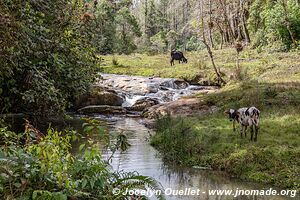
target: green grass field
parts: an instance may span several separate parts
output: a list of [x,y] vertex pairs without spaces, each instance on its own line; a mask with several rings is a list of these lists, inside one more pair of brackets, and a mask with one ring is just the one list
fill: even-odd
[[[169,117],[158,120],[157,124],[158,126],[157,134],[152,137],[151,143],[162,152],[163,157],[168,161],[190,166],[195,166],[210,167],[216,170],[224,170],[231,176],[240,178],[246,180],[262,182],[275,185],[279,187],[286,188],[300,189],[300,84],[292,83],[283,84],[282,82],[274,84],[259,83],[258,81],[251,80],[251,81],[229,84],[217,92],[204,95],[197,95],[203,104],[214,105],[220,108],[218,112],[210,115],[180,118],[173,118]],[[232,124],[223,113],[225,109],[232,108],[247,107],[254,105],[261,110],[260,123],[260,128],[257,142],[250,141],[250,132],[248,128],[247,138],[240,139],[239,126],[234,133]]]
[[[236,52],[232,49],[214,51],[216,63],[223,74],[227,84],[215,93],[196,95],[206,105],[214,105],[220,108],[218,112],[210,115],[180,118],[169,117],[158,120],[158,127],[157,134],[152,138],[151,143],[162,152],[163,157],[170,162],[176,162],[184,165],[212,167],[213,169],[226,171],[229,175],[247,180],[269,183],[284,188],[300,189],[300,56],[300,52],[278,53],[258,52],[254,50],[245,50],[240,55],[240,69],[236,68]],[[199,52],[187,53],[188,64],[177,64],[171,68],[169,61],[169,54],[163,55],[148,56],[139,54],[108,56],[103,57],[102,70],[106,73],[183,78],[187,80],[192,80],[199,75],[214,82],[214,76],[210,61],[206,51]],[[225,109],[232,108],[247,107],[255,106],[261,110],[261,126],[257,142],[250,142],[250,131],[247,139],[241,139],[239,132],[233,133],[232,124],[223,113]]]
[[[104,60],[101,64],[102,70],[106,73],[122,74],[148,76],[170,77],[181,78],[188,80],[192,80],[195,76],[200,75],[209,79],[213,79],[214,75],[210,60],[205,49],[204,51],[185,53],[188,60],[188,64],[179,64],[175,60],[175,66],[170,66],[170,57],[169,53],[161,55],[148,56],[143,54],[121,55],[115,55],[101,56]],[[240,53],[240,64],[242,71],[244,78],[254,78],[266,82],[281,82],[300,81],[300,52],[278,53],[272,53],[262,52],[258,53],[257,50],[249,50],[249,49]],[[214,55],[217,66],[222,72],[226,74],[226,79],[229,80],[231,76],[236,73],[236,54],[234,49],[214,50]],[[115,62],[113,65],[113,59]]]
[[250,135],[249,131],[246,138],[241,139],[238,130],[233,132],[231,123],[220,113],[201,117],[179,118],[173,119],[167,118],[159,120],[157,134],[152,138],[151,142],[155,147],[161,151],[166,161],[179,163],[183,165],[207,167],[227,172],[230,176],[249,181],[256,181],[275,185],[282,188],[291,188],[300,190],[300,134],[299,130],[300,124],[300,113],[294,110],[276,110],[268,109],[263,112],[261,116],[261,126],[257,142],[250,142]]

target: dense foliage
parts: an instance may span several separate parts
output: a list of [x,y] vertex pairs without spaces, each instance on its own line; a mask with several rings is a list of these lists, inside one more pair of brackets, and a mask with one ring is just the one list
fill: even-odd
[[250,11],[249,26],[255,37],[254,45],[257,47],[267,46],[270,47],[274,47],[280,50],[287,50],[293,48],[299,48],[300,34],[300,10],[299,1],[293,0],[279,0],[275,2],[269,1],[255,0],[251,7]]
[[69,108],[76,97],[84,92],[93,82],[95,75],[96,53],[111,53],[116,52],[129,53],[134,50],[133,36],[140,36],[139,24],[129,10],[132,1],[120,1],[117,5],[109,1],[94,2],[86,3],[82,1],[61,0],[49,1],[44,0],[36,1],[5,0],[0,2],[0,31],[1,43],[0,56],[1,60],[0,71],[0,112],[30,112],[35,114],[44,115],[58,114]]
[[94,78],[93,61],[93,51],[89,42],[89,36],[85,31],[86,23],[80,18],[83,13],[83,6],[80,1],[63,1],[59,0],[55,1],[28,1],[6,0],[1,2],[0,8],[1,16],[1,36],[2,41],[0,54],[1,58],[0,87],[1,93],[0,102],[1,112],[5,112],[9,111],[14,112],[32,112],[43,115],[56,114],[64,110],[75,97],[83,92],[90,84]]
[[[126,189],[130,190],[141,189],[161,189],[159,184],[152,178],[140,175],[135,172],[112,171],[110,165],[102,157],[99,145],[103,151],[106,148],[122,150],[126,147],[126,139],[121,135],[115,144],[109,144],[108,140],[99,140],[96,142],[91,139],[85,144],[81,145],[76,155],[71,154],[71,142],[79,136],[76,132],[70,131],[59,132],[49,128],[46,137],[28,123],[24,134],[17,134],[8,130],[6,127],[0,129],[0,136],[1,140],[0,149],[0,194],[3,199],[31,199],[35,200],[42,199],[53,199],[57,200],[76,199],[101,199],[105,200],[122,199],[130,198],[131,194],[122,194]],[[98,133],[101,139],[108,134],[95,120],[84,124],[85,133],[89,135],[93,133]],[[158,196],[158,199],[163,199],[163,196]],[[120,191],[117,193],[113,192]]]
[[159,52],[169,50],[173,48],[180,48],[183,50],[198,50],[204,47],[201,43],[203,39],[202,30],[207,36],[209,45],[213,48],[222,48],[225,46],[230,46],[237,41],[241,41],[248,44],[252,43],[254,47],[266,47],[273,50],[288,50],[294,48],[299,48],[299,34],[300,36],[299,24],[300,4],[298,0],[277,0],[273,1],[263,0],[243,0],[223,1],[201,0],[179,0],[175,1],[167,0],[161,0],[157,1],[151,0],[145,0],[141,1],[135,1],[134,12],[140,21],[145,41],[138,46],[143,50],[147,49],[152,52]]
[[137,37],[141,36],[140,28],[138,23],[136,19],[130,10],[132,4],[130,0],[114,1],[103,0],[99,1],[95,1],[89,4],[86,4],[86,8],[89,14],[88,16],[89,22],[88,29],[94,33],[91,40],[97,51],[97,53],[103,54],[122,53],[127,54],[131,53],[136,49],[136,45],[133,40],[136,36]]

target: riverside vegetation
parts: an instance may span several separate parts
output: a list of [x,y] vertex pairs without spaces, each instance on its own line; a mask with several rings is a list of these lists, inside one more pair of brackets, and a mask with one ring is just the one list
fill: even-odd
[[[269,183],[280,187],[300,189],[300,162],[298,158],[300,154],[300,77],[299,52],[279,53],[258,52],[250,49],[243,51],[240,56],[240,68],[236,68],[235,58],[233,49],[215,51],[216,62],[221,68],[226,77],[227,85],[214,93],[196,95],[204,105],[214,105],[220,108],[218,112],[211,115],[180,118],[167,117],[157,120],[157,134],[152,137],[151,144],[160,150],[167,161],[192,166],[201,166],[226,171],[229,175],[247,180]],[[202,78],[214,84],[214,77],[208,56],[203,52],[187,53],[189,64],[176,64],[171,68],[165,55],[147,56],[138,54],[131,55],[130,59],[126,59],[121,56],[104,56],[103,70],[108,73],[123,73],[139,75],[183,78],[191,82],[199,81],[203,83]],[[253,105],[261,109],[261,126],[258,141],[254,143],[249,141],[249,133],[247,139],[240,139],[238,131],[234,133],[232,129],[232,124],[223,113],[227,108],[236,108]],[[166,68],[157,67],[159,62]],[[113,64],[112,59],[119,61]]]
[[[67,110],[73,110],[77,98],[89,91],[97,76],[97,72],[183,78],[193,83],[217,85],[215,71],[228,83],[217,92],[207,95],[198,95],[199,101],[209,105],[215,105],[220,109],[217,113],[205,116],[180,119],[166,118],[158,121],[158,132],[152,139],[151,143],[163,152],[164,157],[170,161],[177,161],[183,164],[206,166],[227,171],[231,175],[241,178],[265,182],[288,188],[299,188],[299,95],[299,68],[300,12],[298,0],[254,1],[229,1],[225,5],[223,1],[158,0],[135,1],[125,0],[116,1],[106,0],[39,0],[1,0],[0,8],[0,114],[23,113],[37,117],[64,116]],[[76,157],[70,153],[70,143],[75,133],[66,130],[61,133],[51,129],[42,138],[39,131],[27,131],[23,134],[17,134],[1,123],[0,134],[0,163],[0,195],[7,199],[19,198],[36,199],[96,198],[115,199],[112,195],[113,188],[154,188],[158,185],[151,179],[133,173],[111,172],[108,165],[100,158],[100,152],[92,145],[83,146]],[[261,131],[257,143],[252,143],[238,138],[237,134],[232,132],[231,125],[222,114],[222,110],[229,107],[237,107],[254,105],[262,111]],[[189,61],[186,65],[169,66],[169,51],[175,48],[189,51],[186,56]],[[246,49],[239,54],[240,66],[236,67],[236,52],[231,48],[235,43],[248,44]],[[213,72],[210,60],[204,48],[212,50],[217,69]]]
[[[31,199],[35,200],[50,199],[56,200],[77,199],[99,199],[108,200],[129,198],[130,194],[122,194],[124,191],[134,189],[161,189],[160,185],[156,181],[149,177],[140,175],[135,172],[126,172],[120,171],[112,172],[110,169],[109,160],[103,160],[100,149],[105,150],[109,149],[114,153],[116,150],[125,151],[129,145],[125,136],[121,134],[116,137],[116,143],[110,143],[111,136],[104,127],[102,123],[96,120],[90,120],[86,119],[87,122],[83,124],[84,132],[84,136],[89,138],[86,143],[81,144],[76,155],[71,153],[72,146],[71,145],[72,141],[80,139],[82,135],[73,130],[66,130],[62,132],[56,131],[50,127],[45,135],[28,123],[27,121],[25,133],[19,134],[9,131],[7,127],[0,127],[0,137],[1,141],[0,146],[0,170],[1,174],[0,179],[0,193],[3,199]],[[98,139],[97,141],[93,140],[95,133]],[[116,189],[121,192],[117,194],[113,194]],[[165,199],[160,194],[157,199]]]

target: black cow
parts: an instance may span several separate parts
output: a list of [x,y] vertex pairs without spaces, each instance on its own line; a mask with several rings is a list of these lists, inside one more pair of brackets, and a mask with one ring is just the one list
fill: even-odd
[[187,63],[187,59],[186,59],[181,51],[172,50],[171,53],[171,58],[170,62],[171,66],[174,65],[174,60],[178,60],[180,64],[180,61],[184,62],[182,63]]

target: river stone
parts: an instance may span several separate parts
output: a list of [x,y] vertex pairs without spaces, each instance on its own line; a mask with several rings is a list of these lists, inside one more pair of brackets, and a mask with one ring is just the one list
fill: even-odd
[[139,99],[130,107],[126,108],[129,110],[134,111],[143,111],[145,109],[155,105],[159,104],[159,101],[158,100],[153,98],[145,97],[146,98]]
[[78,110],[78,113],[83,114],[126,114],[126,109],[122,108],[121,106],[117,106],[101,105],[91,105],[82,108]]
[[117,106],[121,106],[123,102],[124,101],[122,97],[118,95],[115,91],[111,90],[103,90],[105,89],[98,87],[94,87],[96,88],[93,88],[88,92],[82,95],[76,100],[75,105],[76,109],[91,105],[104,105]]
[[150,119],[144,118],[141,122],[146,128],[151,129],[156,129],[157,127],[156,119]]
[[165,88],[180,89],[184,89],[188,87],[189,85],[185,80],[181,79],[170,79],[172,80],[168,80],[163,82],[159,85],[160,88],[165,87]]
[[158,92],[158,88],[157,84],[148,84],[145,90],[143,91],[146,93],[154,93]]
[[204,104],[204,102],[197,98],[184,98],[171,102],[169,102],[164,104],[160,104],[153,106],[146,110],[143,114],[144,117],[152,119],[168,115],[168,114],[172,116],[188,116],[199,115],[203,115],[215,112],[218,110],[215,106],[212,107]]

